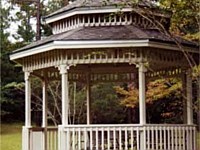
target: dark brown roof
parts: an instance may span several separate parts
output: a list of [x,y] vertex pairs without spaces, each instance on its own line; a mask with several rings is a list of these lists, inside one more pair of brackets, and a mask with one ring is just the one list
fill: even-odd
[[[156,30],[148,29],[143,29],[132,25],[128,25],[126,26],[119,26],[99,27],[83,27],[73,30],[50,36],[42,40],[34,42],[31,44],[15,51],[15,52],[20,51],[26,50],[31,48],[46,44],[55,41],[78,41],[83,40],[81,41],[94,40],[137,40],[148,39],[152,41],[159,41],[165,43],[175,43],[170,38]],[[177,38],[181,43],[190,46],[197,46],[196,43],[184,40],[185,39]]]
[[[133,1],[129,0],[77,0],[64,7],[46,16],[45,18],[48,18],[55,15],[72,10],[78,8],[85,8],[90,9],[94,7],[106,7],[104,8],[113,7],[131,7],[133,5]],[[138,5],[140,6],[155,7],[155,4],[146,0],[142,0],[140,1],[139,1]]]

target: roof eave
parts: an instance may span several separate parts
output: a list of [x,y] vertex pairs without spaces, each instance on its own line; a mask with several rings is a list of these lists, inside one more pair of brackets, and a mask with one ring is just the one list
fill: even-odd
[[[38,46],[33,47],[28,49],[23,49],[20,51],[16,51],[10,55],[10,59],[14,61],[15,60],[25,57],[41,53],[49,51],[56,49],[78,49],[83,48],[81,49],[96,48],[111,48],[134,47],[149,47],[166,49],[175,50],[180,50],[177,45],[165,42],[160,42],[148,39],[142,39],[138,40],[95,40],[91,41],[91,40],[84,41],[80,40],[76,41],[64,41],[60,40],[54,41]],[[185,45],[184,49],[191,52],[196,53],[198,52],[197,48],[193,48],[186,46]]]

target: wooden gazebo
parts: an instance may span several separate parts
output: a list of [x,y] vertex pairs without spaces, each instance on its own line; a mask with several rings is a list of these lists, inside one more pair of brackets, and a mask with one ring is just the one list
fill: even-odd
[[[85,0],[79,0],[45,17],[45,22],[52,27],[53,35],[15,51],[10,55],[10,59],[22,65],[25,76],[25,124],[23,127],[23,150],[105,150],[109,149],[122,150],[122,149],[129,150],[196,150],[196,128],[193,122],[192,97],[192,88],[191,67],[188,63],[184,53],[186,53],[196,61],[199,57],[198,48],[194,43],[186,41],[180,38],[175,39],[183,45],[184,52],[180,49],[174,41],[166,35],[159,32],[154,23],[143,17],[136,12],[144,8],[151,9],[151,4],[143,3],[139,4],[136,11],[129,5],[125,5],[121,8],[115,7],[122,1],[112,0],[105,5],[105,1]],[[109,81],[116,82],[134,82],[138,79],[139,95],[139,124],[92,124],[90,121],[90,85],[94,83]],[[147,79],[149,80],[161,77],[182,77],[185,88],[187,97],[185,110],[186,114],[184,124],[146,124],[146,117],[145,87]],[[69,113],[69,81],[81,82],[87,84],[87,124],[83,125],[72,125],[68,123]],[[48,81],[61,80],[62,88],[62,122],[57,129],[48,128],[47,121],[47,105],[48,101],[47,92],[47,87]],[[43,82],[43,102],[42,125],[41,130],[34,129],[31,124],[31,86],[30,77],[33,75],[40,77]],[[167,29],[170,17],[167,13],[163,14],[158,11],[153,14]]]

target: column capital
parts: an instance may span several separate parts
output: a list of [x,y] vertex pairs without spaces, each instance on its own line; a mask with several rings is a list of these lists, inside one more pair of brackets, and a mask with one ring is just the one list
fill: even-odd
[[28,80],[31,74],[31,72],[29,71],[25,71],[24,74],[24,79],[25,81]]
[[139,72],[147,72],[147,67],[146,69],[145,63],[140,63],[135,66],[139,69]]
[[60,74],[66,74],[68,69],[70,68],[70,66],[66,64],[61,64],[63,65],[59,65],[58,68],[60,72]]

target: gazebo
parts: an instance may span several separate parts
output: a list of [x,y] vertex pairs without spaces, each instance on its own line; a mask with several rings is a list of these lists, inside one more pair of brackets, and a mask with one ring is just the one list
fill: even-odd
[[[63,8],[45,17],[45,22],[52,27],[53,35],[24,47],[15,51],[10,55],[10,59],[22,65],[25,76],[25,124],[23,127],[22,145],[22,150],[108,150],[112,149],[119,150],[196,150],[196,128],[193,122],[192,97],[192,88],[191,67],[188,63],[185,54],[189,55],[195,62],[199,59],[198,47],[194,43],[178,38],[175,40],[183,45],[184,51],[169,37],[158,30],[154,23],[149,20],[139,13],[141,9],[151,9],[153,5],[149,3],[139,3],[136,10],[129,5],[123,5],[123,7],[115,7],[123,1],[115,0],[111,0],[106,3],[102,0],[80,0],[74,2]],[[139,95],[139,124],[92,124],[90,117],[90,106],[91,84],[107,81],[118,82],[134,82],[138,83]],[[146,124],[146,114],[145,89],[146,81],[161,77],[181,77],[186,95],[184,111],[186,112],[184,124]],[[87,86],[87,124],[75,125],[69,124],[69,81],[82,82]],[[47,105],[48,101],[47,92],[47,88],[48,82],[53,80],[61,80],[62,90],[62,123],[56,128],[49,128],[47,124]],[[33,128],[31,122],[31,83],[30,79],[32,75],[39,77],[43,83],[43,101],[42,124],[41,128]],[[161,11],[155,11],[151,15],[167,29],[169,28],[170,15]]]

